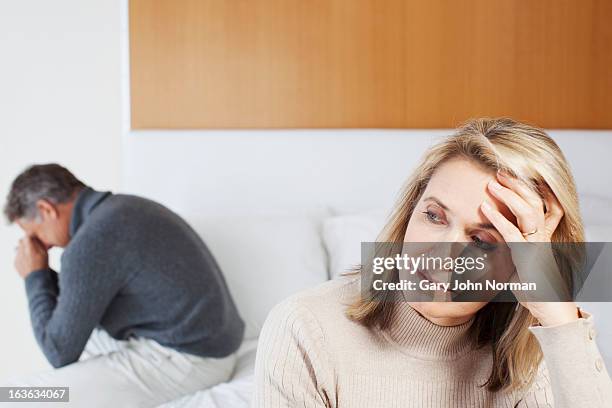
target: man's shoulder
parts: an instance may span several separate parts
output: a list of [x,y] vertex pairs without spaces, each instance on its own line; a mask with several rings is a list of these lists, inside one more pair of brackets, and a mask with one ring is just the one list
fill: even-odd
[[110,245],[125,236],[127,229],[134,225],[134,222],[139,223],[138,218],[143,213],[142,209],[154,203],[143,198],[135,196],[120,194],[112,194],[95,206],[71,239],[69,244],[65,249],[62,259],[67,258],[73,258],[73,256],[79,254],[84,247],[90,255],[97,251],[103,251]]
[[92,214],[93,217],[97,213],[108,213],[128,211],[131,212],[140,212],[143,210],[148,210],[161,211],[165,212],[169,210],[161,204],[157,202],[147,198],[135,195],[117,193],[110,196],[99,205],[99,208],[96,208]]
[[[84,233],[76,235],[86,236],[91,235],[99,236],[103,234],[123,233],[127,230],[133,229],[135,225],[140,229],[146,230],[149,227],[160,224],[163,221],[171,218],[175,219],[177,216],[164,206],[152,200],[139,196],[124,194],[113,194],[97,206],[91,213],[83,224],[79,231]],[[157,222],[150,222],[153,220]]]

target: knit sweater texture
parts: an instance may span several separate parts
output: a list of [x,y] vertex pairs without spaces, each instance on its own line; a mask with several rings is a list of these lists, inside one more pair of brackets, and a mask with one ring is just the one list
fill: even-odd
[[440,326],[431,322],[406,303],[398,303],[392,326],[386,331],[371,330],[345,317],[345,307],[359,295],[360,280],[352,276],[344,276],[292,296],[273,308],[262,329],[256,362],[255,377],[256,383],[251,407],[351,407],[384,408],[388,407],[417,408],[448,407],[595,408],[612,407],[612,385],[595,341],[593,318],[590,314],[571,323],[550,327],[533,327],[528,329],[535,335],[543,352],[543,361],[532,384],[511,392],[507,391],[491,392],[482,386],[488,378],[493,363],[491,347],[476,347],[468,333],[473,320],[457,326]]
[[101,327],[117,340],[139,337],[151,339],[166,347],[197,356],[220,358],[233,353],[241,344],[245,325],[236,308],[223,275],[213,256],[197,233],[179,216],[158,203],[135,196],[96,191],[87,187],[78,195],[72,211],[70,227],[71,240],[62,255],[60,274],[48,268],[34,271],[26,278],[25,283],[34,334],[45,356],[54,367],[62,367],[78,360],[94,328]]

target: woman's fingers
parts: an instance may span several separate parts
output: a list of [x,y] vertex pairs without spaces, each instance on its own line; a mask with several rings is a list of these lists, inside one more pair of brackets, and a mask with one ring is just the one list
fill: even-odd
[[520,230],[502,214],[491,205],[488,201],[484,201],[481,206],[482,212],[502,236],[506,242],[524,242],[525,240]]
[[523,181],[517,178],[511,176],[503,172],[499,171],[497,173],[497,179],[499,183],[512,190],[518,194],[522,198],[532,207],[538,210],[542,210],[544,213],[544,204],[542,199],[538,193]]
[[552,191],[548,186],[544,185],[541,192],[543,197],[526,183],[519,179],[502,172],[497,172],[497,178],[500,183],[491,182],[489,190],[499,199],[506,204],[516,217],[521,231],[524,232],[530,232],[537,229],[540,233],[540,238],[545,234],[544,238],[548,240],[556,229],[563,217],[564,213],[560,203]]
[[531,232],[531,231],[543,229],[544,225],[544,214],[542,206],[541,204],[539,209],[534,207],[513,190],[502,185],[494,180],[491,180],[488,185],[489,189],[494,196],[506,205],[515,216],[517,220],[519,228],[522,232]]

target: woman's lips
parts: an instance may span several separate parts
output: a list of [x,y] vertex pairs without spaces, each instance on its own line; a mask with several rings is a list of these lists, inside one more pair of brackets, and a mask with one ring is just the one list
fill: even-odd
[[434,278],[430,276],[429,272],[420,269],[417,271],[417,275],[422,279],[420,280],[426,280],[432,282],[439,283],[437,280],[433,279]]
[[[420,270],[417,270],[417,277],[418,275],[421,280],[426,280],[430,282],[437,283],[435,284],[441,283],[441,281],[432,277],[430,273],[427,271],[422,269],[418,269]],[[455,292],[455,291],[449,288],[448,292]]]

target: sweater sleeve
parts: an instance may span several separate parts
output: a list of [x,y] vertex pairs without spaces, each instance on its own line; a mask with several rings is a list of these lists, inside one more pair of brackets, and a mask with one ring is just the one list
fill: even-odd
[[290,298],[275,306],[268,316],[261,332],[255,366],[255,385],[251,408],[268,408],[291,407],[310,408],[335,407],[333,395],[332,373],[324,336],[320,326],[311,312]]
[[32,272],[25,280],[25,284],[34,335],[46,358],[53,367],[58,368],[77,361],[82,353],[93,330],[99,323],[106,309],[118,289],[118,279],[104,267],[104,259],[98,260],[78,253],[65,262],[62,256],[62,271],[58,274],[49,268]]
[[537,326],[530,329],[537,339],[543,352],[545,366],[541,367],[530,389],[517,406],[522,408],[541,407],[568,408],[601,408],[608,407],[612,398],[612,383],[596,344],[595,339],[596,334],[592,316],[583,312],[585,317],[570,323],[548,327]]

